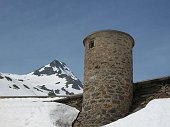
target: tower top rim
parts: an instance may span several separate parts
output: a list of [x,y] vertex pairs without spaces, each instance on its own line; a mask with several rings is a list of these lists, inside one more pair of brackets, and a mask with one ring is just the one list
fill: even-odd
[[87,35],[83,40],[83,45],[85,45],[85,42],[88,37],[93,35],[96,34],[104,32],[111,32],[124,34],[128,36],[132,39],[132,46],[134,46],[135,42],[132,36],[129,34],[128,33],[117,30],[109,29],[105,29],[107,30],[99,30],[92,32],[88,34]]

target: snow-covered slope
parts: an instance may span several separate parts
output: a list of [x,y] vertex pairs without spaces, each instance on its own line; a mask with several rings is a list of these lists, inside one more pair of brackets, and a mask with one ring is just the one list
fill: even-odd
[[72,125],[72,123],[76,118],[79,112],[78,110],[74,108],[63,104],[52,102],[43,102],[42,99],[40,100],[36,98],[17,98],[13,99],[0,99],[0,127],[71,127]]
[[[32,98],[13,98],[9,99],[0,99],[0,127],[71,127],[72,123],[76,118],[79,112],[79,111],[74,108],[71,107],[66,105],[53,102],[47,102],[51,100],[48,98],[44,99]],[[157,99],[150,102],[145,108],[134,113],[124,118],[110,124],[103,126],[104,127],[170,127],[170,98],[166,99]]]
[[166,99],[160,99],[152,100],[145,108],[126,117],[110,124],[103,126],[104,127],[170,127],[170,98]]
[[25,75],[18,75],[14,74],[0,73],[0,96],[43,96],[68,95],[82,93],[82,90],[83,86],[79,79],[76,77],[74,75],[66,65],[65,63],[60,62],[56,60],[55,60],[50,63],[40,68],[35,71]]

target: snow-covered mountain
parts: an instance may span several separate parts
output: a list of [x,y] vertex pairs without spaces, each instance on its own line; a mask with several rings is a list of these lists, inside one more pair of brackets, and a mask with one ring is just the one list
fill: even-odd
[[10,74],[4,73],[0,73],[0,96],[46,96],[65,95],[70,95],[75,94],[82,93],[83,86],[81,82],[70,70],[66,65],[65,63],[55,60],[50,63],[36,70],[35,71],[25,75]]

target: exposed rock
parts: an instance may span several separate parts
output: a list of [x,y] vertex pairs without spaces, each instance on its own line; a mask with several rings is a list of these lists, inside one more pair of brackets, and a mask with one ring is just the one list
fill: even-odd
[[5,77],[8,81],[12,81],[12,79],[10,77],[6,76]]
[[24,84],[22,85],[28,89],[31,89],[26,85]]
[[3,79],[4,77],[3,78],[0,74],[0,79]]
[[21,89],[16,85],[14,83],[13,88],[16,89]]

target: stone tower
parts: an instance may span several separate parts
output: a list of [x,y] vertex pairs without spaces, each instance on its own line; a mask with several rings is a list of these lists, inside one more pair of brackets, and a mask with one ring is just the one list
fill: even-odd
[[133,93],[133,87],[132,85],[133,81],[132,70],[133,72],[132,65],[132,49],[134,45],[134,39],[128,34],[120,31],[114,30],[101,30],[103,31],[98,31],[90,34],[85,38],[83,42],[85,47],[85,53],[84,76],[84,82],[83,101],[81,117],[81,122],[84,127],[91,127],[104,125],[114,121],[125,116],[128,112],[131,105]]

